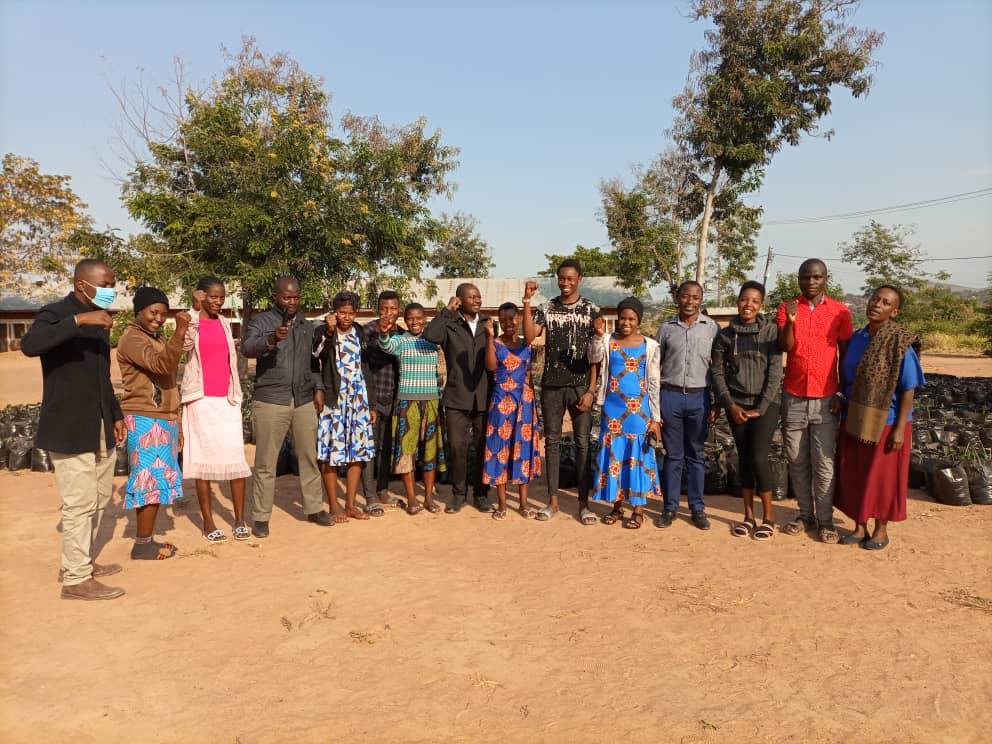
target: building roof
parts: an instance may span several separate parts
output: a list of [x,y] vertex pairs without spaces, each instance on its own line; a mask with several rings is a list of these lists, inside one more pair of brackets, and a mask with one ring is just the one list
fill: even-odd
[[[466,282],[476,285],[479,289],[484,307],[496,307],[507,301],[521,304],[525,283],[532,279],[538,283],[538,291],[532,302],[536,305],[558,296],[557,278],[553,277],[527,277],[465,278],[427,280],[410,284],[410,300],[432,307],[439,302],[444,304],[453,296],[458,285]],[[621,286],[617,277],[584,277],[580,286],[580,294],[599,306],[613,308],[632,293]],[[433,296],[428,296],[429,282],[433,282],[438,292]],[[645,299],[649,302],[656,301],[650,296]]]

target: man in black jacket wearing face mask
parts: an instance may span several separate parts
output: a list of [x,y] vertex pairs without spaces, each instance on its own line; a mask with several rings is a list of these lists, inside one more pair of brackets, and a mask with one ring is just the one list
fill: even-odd
[[114,322],[107,311],[114,299],[115,275],[110,266],[93,259],[84,259],[74,267],[74,290],[61,301],[42,307],[22,341],[22,352],[29,357],[41,357],[43,376],[43,400],[35,445],[50,452],[62,504],[62,599],[109,600],[124,595],[124,589],[103,584],[96,579],[122,571],[120,564],[96,565],[89,555],[106,506],[112,494],[116,447],[127,438],[124,418],[111,383],[109,331]]

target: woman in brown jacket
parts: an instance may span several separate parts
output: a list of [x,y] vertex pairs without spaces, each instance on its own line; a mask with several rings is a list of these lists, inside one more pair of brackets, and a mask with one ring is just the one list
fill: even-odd
[[183,443],[179,423],[179,395],[177,385],[177,370],[190,317],[186,312],[177,313],[175,334],[167,341],[161,338],[160,331],[168,315],[168,298],[160,289],[142,286],[134,294],[135,320],[125,330],[118,344],[117,357],[121,369],[124,393],[121,402],[127,434],[127,448],[131,469],[126,488],[125,507],[137,511],[136,539],[131,552],[131,559],[160,560],[172,557],[176,549],[172,544],[155,542],[152,538],[159,505],[172,503],[182,496],[182,477],[177,459]]

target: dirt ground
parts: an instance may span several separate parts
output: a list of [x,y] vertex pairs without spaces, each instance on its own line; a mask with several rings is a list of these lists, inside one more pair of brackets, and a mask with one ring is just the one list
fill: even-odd
[[[50,474],[0,472],[0,642],[0,742],[172,740],[179,742],[612,742],[984,742],[992,725],[992,558],[992,507],[944,507],[911,490],[908,521],[894,526],[889,549],[875,553],[777,534],[767,545],[729,536],[740,502],[724,495],[706,498],[715,529],[700,533],[682,516],[670,530],[584,527],[564,515],[544,525],[512,514],[501,524],[469,508],[454,516],[390,512],[383,518],[322,528],[304,522],[296,478],[280,477],[270,539],[211,546],[202,539],[192,483],[182,501],[159,516],[158,530],[182,551],[171,561],[138,564],[127,559],[135,520],[122,509],[123,477],[100,535],[99,561],[124,563],[125,570],[108,582],[128,589],[125,598],[105,603],[63,602],[58,594],[60,502]],[[0,355],[0,405],[40,399],[38,363],[14,353]],[[992,376],[992,359],[924,358],[927,371]],[[231,525],[230,501],[219,497],[219,524]],[[794,501],[777,507],[779,524],[794,516]]]

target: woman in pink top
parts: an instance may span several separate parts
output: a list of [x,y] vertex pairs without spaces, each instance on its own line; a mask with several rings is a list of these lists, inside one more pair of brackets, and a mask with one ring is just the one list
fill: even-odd
[[237,358],[229,322],[221,314],[226,294],[222,280],[210,276],[201,278],[193,295],[194,317],[186,333],[184,348],[188,355],[181,388],[183,411],[183,475],[195,479],[205,538],[212,543],[228,540],[225,531],[217,528],[212,514],[210,481],[229,481],[235,520],[233,535],[237,540],[248,540],[250,533],[244,519],[245,478],[252,473],[244,454],[241,412],[242,393],[237,370]]

